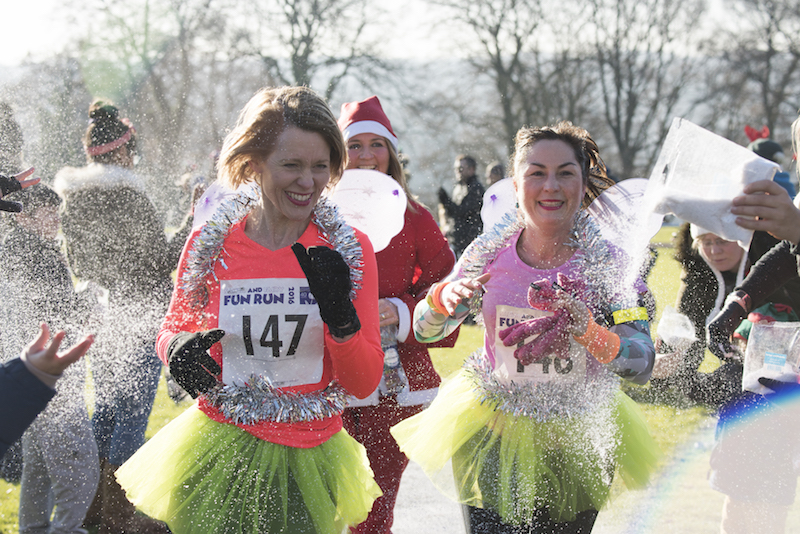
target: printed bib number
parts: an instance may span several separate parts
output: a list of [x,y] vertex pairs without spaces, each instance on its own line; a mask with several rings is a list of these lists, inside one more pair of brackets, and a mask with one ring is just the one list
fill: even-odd
[[286,279],[222,280],[220,288],[219,327],[227,332],[221,343],[223,354],[223,382],[227,384],[243,384],[254,374],[268,377],[276,387],[283,387],[317,383],[322,379],[324,349],[323,344],[324,334],[323,325],[316,302],[309,291],[306,278]]
[[579,344],[570,338],[570,345],[569,358],[562,359],[552,355],[546,356],[537,362],[524,366],[514,357],[514,353],[518,347],[525,343],[533,340],[537,336],[531,336],[515,346],[505,347],[499,337],[499,332],[518,323],[529,319],[551,315],[549,312],[527,308],[518,308],[502,305],[498,305],[496,311],[495,339],[494,343],[496,363],[494,373],[499,379],[517,382],[523,381],[536,382],[547,382],[555,380],[566,381],[584,381],[586,374],[586,350]]

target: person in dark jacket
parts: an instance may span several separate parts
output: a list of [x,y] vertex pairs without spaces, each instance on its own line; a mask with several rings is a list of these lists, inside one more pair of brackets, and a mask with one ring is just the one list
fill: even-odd
[[[95,493],[99,476],[98,454],[85,402],[85,367],[81,361],[69,367],[58,382],[56,395],[24,434],[22,441],[23,462],[19,506],[20,534],[38,532],[81,533],[84,518]],[[25,341],[38,332],[41,319],[45,317],[53,328],[75,335],[84,328],[89,309],[76,292],[58,241],[60,197],[46,185],[39,184],[9,195],[5,199],[21,203],[24,211],[8,216],[10,230],[3,240],[2,251],[4,258],[0,279],[6,286],[3,291],[5,300],[2,339],[3,354],[21,354]]]
[[[49,327],[43,323],[40,327],[40,332],[21,355],[0,366],[0,459],[4,456],[9,447],[19,439],[27,428],[55,394],[55,382],[66,368],[85,354],[94,341],[94,336],[87,336],[74,346],[61,353],[57,353],[66,332],[58,332],[51,340]],[[1,199],[6,195],[38,183],[39,178],[28,178],[34,172],[32,168],[14,176],[0,175],[0,211],[19,212],[23,208],[20,203]]]
[[[735,529],[757,517],[762,527],[769,518],[769,527],[765,531],[782,532],[788,506],[793,502],[796,480],[792,467],[792,452],[791,439],[775,439],[765,430],[780,427],[778,414],[761,395],[742,390],[743,363],[741,358],[720,358],[720,366],[710,374],[697,371],[706,354],[706,325],[726,304],[735,293],[733,288],[740,286],[751,265],[778,241],[765,232],[755,232],[747,255],[737,242],[727,241],[695,225],[686,223],[681,227],[676,243],[676,257],[683,267],[678,302],[678,311],[690,318],[699,339],[684,354],[676,373],[665,379],[652,381],[655,386],[674,385],[690,398],[719,412],[709,480],[712,488],[726,495],[722,516],[721,532],[741,532]],[[790,309],[800,305],[800,280],[775,289],[765,299],[774,307]],[[746,463],[752,469],[749,473],[743,469]],[[746,420],[751,421],[746,425],[739,424]],[[752,471],[762,475],[751,476]]]
[[[119,110],[109,102],[97,101],[88,110],[91,122],[83,140],[89,165],[79,168],[66,167],[58,172],[53,186],[64,199],[61,216],[70,267],[77,278],[95,283],[108,290],[108,304],[98,336],[98,345],[90,362],[95,386],[95,409],[92,420],[102,468],[101,480],[93,508],[87,516],[87,525],[99,521],[103,529],[155,533],[168,531],[164,524],[134,514],[134,508],[116,481],[114,473],[144,442],[144,435],[161,371],[161,364],[155,354],[155,337],[169,301],[172,285],[171,272],[176,268],[180,252],[191,225],[187,219],[183,228],[170,239],[166,235],[163,222],[147,195],[143,179],[133,172],[133,159],[136,152],[136,132],[128,119],[119,117]],[[94,512],[100,507],[99,518]]]
[[[652,380],[651,384],[658,388],[673,386],[692,399],[713,408],[718,408],[733,398],[740,391],[742,368],[741,362],[723,359],[719,368],[710,374],[700,373],[698,369],[705,358],[706,340],[706,325],[725,305],[726,298],[744,278],[752,265],[779,241],[765,232],[756,232],[746,254],[735,242],[728,242],[695,226],[686,223],[679,228],[675,244],[675,258],[682,265],[681,282],[677,299],[677,310],[688,317],[694,326],[697,339],[683,355],[676,371],[670,377]],[[765,297],[765,301],[788,305],[800,311],[800,280],[776,289]],[[731,247],[740,251],[740,259],[728,268],[721,268],[706,259],[719,245]]]
[[469,155],[460,155],[456,158],[454,167],[457,181],[451,197],[442,187],[438,190],[439,202],[443,208],[446,220],[445,229],[446,236],[456,256],[460,257],[464,250],[482,231],[482,220],[480,215],[485,189],[476,173],[477,162]]

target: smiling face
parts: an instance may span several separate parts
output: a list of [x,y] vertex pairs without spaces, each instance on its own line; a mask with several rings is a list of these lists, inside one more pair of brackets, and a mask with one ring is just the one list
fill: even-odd
[[525,217],[526,225],[551,232],[570,232],[574,218],[580,207],[585,193],[585,181],[573,148],[565,142],[558,140],[540,140],[531,145],[523,158],[518,159],[514,175],[514,185],[519,206]]
[[386,137],[371,133],[362,133],[351,137],[347,142],[347,146],[349,158],[347,169],[365,169],[376,170],[388,175],[390,155]]
[[712,233],[707,233],[697,237],[697,243],[698,249],[701,255],[706,261],[710,265],[721,272],[734,271],[739,265],[743,257],[744,251],[736,241],[727,241]]
[[330,156],[330,147],[321,134],[289,126],[279,135],[273,152],[265,158],[249,160],[251,167],[261,188],[265,215],[274,228],[299,222],[304,228],[307,224],[320,196],[330,180],[331,169]]

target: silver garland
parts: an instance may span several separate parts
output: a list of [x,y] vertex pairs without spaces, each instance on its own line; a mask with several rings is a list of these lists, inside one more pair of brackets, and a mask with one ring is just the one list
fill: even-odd
[[[581,275],[581,280],[587,285],[587,293],[584,297],[584,301],[591,309],[596,311],[601,303],[616,300],[628,307],[635,305],[636,299],[629,289],[620,287],[625,279],[624,262],[624,254],[621,250],[613,249],[603,236],[597,224],[587,212],[581,210],[575,218],[567,244],[581,251],[569,260]],[[500,222],[474,240],[465,251],[460,261],[462,268],[462,276],[466,278],[475,278],[481,275],[499,252],[517,232],[524,228],[524,223],[517,209],[505,214]],[[476,322],[482,325],[482,292],[476,292],[469,302],[470,312],[476,316]]]
[[[196,308],[203,308],[208,303],[208,287],[212,279],[218,282],[215,272],[215,268],[218,262],[226,269],[224,243],[234,226],[242,220],[260,202],[260,188],[256,185],[242,189],[237,195],[222,202],[194,239],[188,252],[186,268],[180,279],[181,287],[188,301]],[[363,279],[363,253],[354,231],[341,217],[335,204],[325,198],[321,198],[314,209],[312,220],[320,228],[323,240],[330,244],[333,249],[340,253],[350,268],[351,288],[350,298],[355,299],[357,290],[361,288]]]
[[341,255],[350,269],[351,288],[350,295],[351,300],[355,299],[358,290],[362,287],[364,262],[362,248],[352,227],[347,224],[339,213],[339,209],[333,202],[326,198],[321,198],[318,202],[313,213],[313,222],[321,229],[322,237],[335,250]]
[[615,302],[624,308],[635,307],[638,297],[633,287],[625,287],[627,281],[625,266],[630,261],[622,250],[615,248],[603,237],[599,227],[592,217],[584,210],[577,214],[570,236],[569,245],[578,249],[581,253],[573,255],[570,261],[580,274],[580,280],[586,284],[586,294],[581,298],[593,312],[600,311],[604,303]]
[[472,354],[464,363],[464,368],[472,380],[481,403],[487,403],[496,410],[500,410],[514,417],[525,417],[541,422],[554,418],[573,418],[608,406],[618,388],[619,379],[616,375],[602,370],[592,381],[578,383],[556,380],[545,382],[509,382],[501,380],[495,375],[493,367],[482,349]]
[[[490,229],[479,236],[469,245],[462,255],[460,262],[462,266],[462,278],[476,278],[483,273],[487,265],[493,261],[499,250],[503,248],[511,237],[524,226],[517,209],[505,214],[500,221]],[[482,305],[483,292],[479,291],[474,293],[469,303],[470,310],[475,316],[477,324],[483,324],[481,309]]]
[[[552,417],[570,418],[596,409],[600,405],[610,402],[618,386],[619,379],[614,374],[602,370],[588,382],[578,384],[559,380],[537,383],[524,381],[519,383],[503,381],[494,375],[492,366],[481,349],[465,362],[465,368],[472,377],[481,400],[513,416],[529,417],[538,421],[545,421]],[[567,244],[580,251],[569,260],[587,287],[581,298],[592,311],[598,312],[604,303],[617,302],[626,307],[636,304],[636,294],[623,287],[625,256],[620,250],[614,248],[604,239],[598,226],[588,213],[582,211],[577,214]],[[500,223],[474,241],[464,254],[462,274],[466,277],[473,278],[481,275],[497,254],[524,225],[516,211],[507,213]],[[470,303],[470,310],[478,316],[482,305],[482,294],[475,294]]]
[[[266,377],[253,375],[245,385],[228,385],[220,384],[204,395],[206,400],[228,418],[237,423],[254,424],[260,421],[269,421],[289,423],[319,420],[341,414],[346,405],[348,396],[346,392],[339,384],[331,383],[325,390],[304,394],[286,392],[274,387]],[[201,309],[207,304],[211,279],[219,282],[214,271],[218,261],[226,270],[224,243],[232,228],[257,206],[260,199],[260,189],[254,185],[223,201],[195,238],[187,254],[187,266],[179,281],[187,299],[195,309]],[[320,228],[322,239],[341,255],[350,269],[351,290],[350,297],[354,299],[363,282],[363,252],[353,229],[346,224],[333,203],[324,198],[317,203],[311,220]]]
[[346,406],[349,395],[344,388],[333,382],[323,390],[306,393],[299,393],[282,390],[273,386],[267,377],[253,374],[245,385],[219,384],[204,395],[209,404],[217,408],[227,418],[238,424],[252,425],[262,421],[270,421],[280,423],[289,423],[308,422],[332,417],[341,414]]

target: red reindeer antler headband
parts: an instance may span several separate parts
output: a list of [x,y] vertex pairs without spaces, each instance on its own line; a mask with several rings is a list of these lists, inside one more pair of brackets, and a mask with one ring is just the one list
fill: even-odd
[[770,131],[768,126],[764,125],[761,130],[757,130],[753,128],[749,125],[746,125],[744,130],[750,142],[754,141],[761,138],[766,139],[770,137]]

